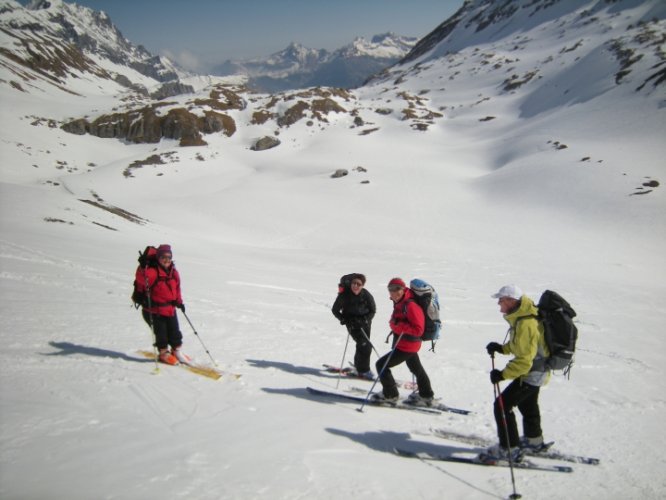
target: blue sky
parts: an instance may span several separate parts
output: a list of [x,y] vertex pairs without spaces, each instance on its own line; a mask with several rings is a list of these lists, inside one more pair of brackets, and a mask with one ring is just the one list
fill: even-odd
[[369,38],[375,34],[391,31],[401,35],[423,37],[454,13],[462,5],[463,0],[82,0],[72,2],[106,12],[125,37],[136,44],[141,44],[153,53],[166,55],[192,69],[203,69],[208,65],[222,62],[227,59],[265,56],[281,50],[293,41],[310,48],[333,50],[349,43],[357,36]]

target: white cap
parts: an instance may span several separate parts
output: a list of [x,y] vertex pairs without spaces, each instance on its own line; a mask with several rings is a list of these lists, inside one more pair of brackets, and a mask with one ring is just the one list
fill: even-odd
[[492,295],[491,297],[494,298],[509,297],[518,300],[520,300],[523,294],[522,290],[517,286],[513,284],[502,286],[498,293]]

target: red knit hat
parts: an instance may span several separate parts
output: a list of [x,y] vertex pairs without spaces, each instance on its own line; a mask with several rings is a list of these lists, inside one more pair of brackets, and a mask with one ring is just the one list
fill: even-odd
[[157,249],[156,255],[157,253],[157,255],[158,260],[162,255],[167,254],[171,254],[172,256],[172,251],[170,245],[166,244],[161,244]]
[[406,286],[405,282],[400,278],[395,278],[391,279],[388,284],[388,288],[397,286],[404,289]]

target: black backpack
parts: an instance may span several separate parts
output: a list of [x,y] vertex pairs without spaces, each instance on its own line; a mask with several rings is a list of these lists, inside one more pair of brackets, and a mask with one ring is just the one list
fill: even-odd
[[538,318],[544,326],[545,341],[550,353],[545,365],[554,370],[564,370],[564,374],[568,376],[574,361],[574,357],[578,333],[577,327],[573,322],[576,313],[569,303],[557,293],[547,289],[541,296],[537,305],[538,311]]
[[354,278],[359,278],[364,284],[366,280],[364,275],[359,273],[353,273],[349,274],[343,275],[340,279],[338,286],[338,294],[343,293],[351,290],[351,283]]
[[139,251],[138,266],[135,273],[135,277],[133,285],[133,292],[131,296],[132,301],[137,309],[142,306],[148,306],[145,282],[145,270],[149,267],[157,268],[157,249],[153,246],[147,246],[143,252]]

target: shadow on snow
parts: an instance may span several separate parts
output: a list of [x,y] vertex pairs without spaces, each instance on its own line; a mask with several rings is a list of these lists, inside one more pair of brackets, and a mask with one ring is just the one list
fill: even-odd
[[[390,431],[373,431],[358,433],[332,428],[324,429],[333,435],[343,437],[367,447],[375,451],[393,453],[393,449],[397,448],[414,451],[448,455],[458,453],[477,453],[485,451],[481,448],[469,447],[463,447],[452,445],[437,445],[421,441],[413,440],[410,434]],[[454,464],[448,464],[444,462],[429,461],[420,459],[422,463],[430,467],[491,498],[505,498],[492,492],[480,488],[464,478],[453,473],[446,469],[458,467]],[[411,460],[408,458],[400,458],[400,460]]]
[[304,375],[310,375],[323,376],[327,378],[328,374],[321,369],[311,367],[294,365],[290,363],[266,360],[246,359],[246,362],[252,366],[258,368],[273,368],[293,374]]
[[147,359],[142,357],[136,357],[127,355],[126,353],[99,348],[75,344],[68,342],[60,342],[50,341],[49,345],[59,350],[60,351],[41,354],[45,356],[68,356],[78,354],[102,358],[121,359],[129,361],[144,363],[154,363],[154,360]]

